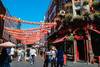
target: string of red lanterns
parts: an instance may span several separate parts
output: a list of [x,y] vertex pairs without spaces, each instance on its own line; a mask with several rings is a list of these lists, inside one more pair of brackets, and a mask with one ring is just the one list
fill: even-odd
[[47,21],[46,23],[42,22],[32,22],[20,19],[21,18],[12,17],[6,16],[1,14],[0,17],[1,18],[8,20],[10,20],[16,22],[20,22],[21,24],[21,22],[29,24],[43,24],[41,25],[46,24],[48,24],[53,25],[51,24],[56,25],[56,23],[54,22],[48,23]]
[[[35,32],[31,31],[27,31],[23,30],[25,31],[21,30],[16,30],[8,28],[5,28],[6,30],[7,31],[15,38],[22,41],[23,44],[27,44],[36,42],[40,40],[44,35],[48,33],[48,30],[44,29],[40,29],[40,31]],[[30,32],[32,33],[29,33]]]
[[[41,23],[35,22],[31,22],[23,20],[22,20],[19,18],[6,16],[4,15],[0,15],[0,19],[1,18],[5,20],[10,20],[16,22],[21,23],[21,22],[29,24],[40,24],[41,26],[41,28],[32,28],[28,30],[12,29],[5,27],[4,26],[4,30],[5,30],[9,33],[15,38],[22,41],[22,43],[26,44],[31,43],[33,43],[40,40],[44,35],[48,33],[48,29],[49,31],[52,27],[56,26],[56,23],[47,23],[39,22]],[[38,32],[34,31],[36,32],[32,32],[35,30],[39,30]],[[30,31],[31,35],[29,33]]]

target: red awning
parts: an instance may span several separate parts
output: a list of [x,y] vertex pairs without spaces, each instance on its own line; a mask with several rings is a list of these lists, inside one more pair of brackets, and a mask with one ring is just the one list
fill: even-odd
[[84,36],[75,35],[74,38],[77,40],[84,40]]
[[100,31],[95,29],[90,29],[93,31],[97,33],[98,34],[100,34]]
[[58,43],[63,42],[66,37],[65,35],[64,37],[58,38],[57,39],[52,42],[54,43]]

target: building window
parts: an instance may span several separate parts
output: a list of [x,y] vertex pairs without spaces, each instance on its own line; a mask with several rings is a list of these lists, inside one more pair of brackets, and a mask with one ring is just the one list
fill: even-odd
[[63,9],[62,8],[62,0],[59,0],[59,10]]
[[100,0],[96,0],[94,1],[100,2]]
[[66,3],[70,1],[72,0],[64,0],[65,4]]
[[76,14],[79,15],[81,15],[81,11],[80,10],[76,10]]

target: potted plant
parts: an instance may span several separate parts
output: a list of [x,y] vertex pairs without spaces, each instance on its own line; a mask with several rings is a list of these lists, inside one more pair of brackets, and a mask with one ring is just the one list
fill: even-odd
[[99,10],[98,9],[100,10],[99,6],[100,8],[100,2],[94,1],[93,6],[95,10]]
[[72,20],[75,21],[80,21],[78,22],[83,21],[84,17],[83,16],[79,16],[79,15],[75,17],[74,16]]
[[72,14],[69,13],[65,15],[65,21],[71,21],[72,17]]
[[83,6],[85,6],[89,4],[89,2],[87,0],[83,2]]
[[95,14],[94,12],[94,20],[99,20],[100,18],[100,13],[96,12]]
[[65,8],[68,7],[72,6],[72,3],[68,2],[70,3],[65,4],[64,6]]
[[84,15],[84,21],[90,21],[91,19],[90,13],[88,12],[87,11]]

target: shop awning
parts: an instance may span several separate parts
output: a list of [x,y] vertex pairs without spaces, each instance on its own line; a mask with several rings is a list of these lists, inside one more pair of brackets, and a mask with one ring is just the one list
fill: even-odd
[[58,43],[63,42],[65,38],[67,38],[65,35],[64,37],[58,38],[57,39],[52,42],[54,43]]

